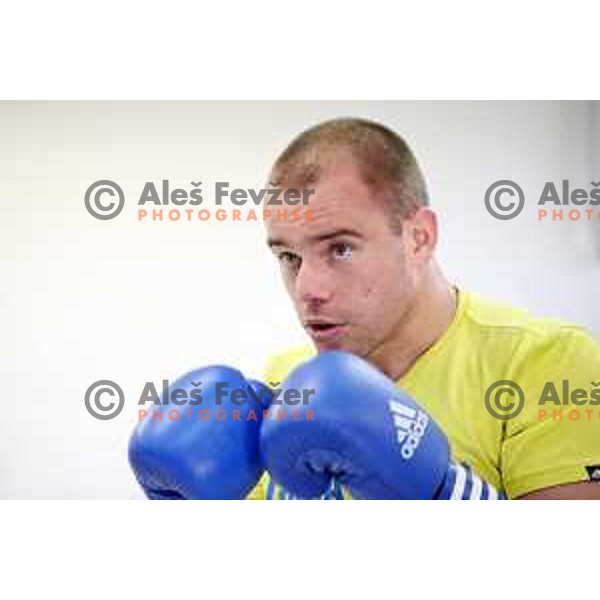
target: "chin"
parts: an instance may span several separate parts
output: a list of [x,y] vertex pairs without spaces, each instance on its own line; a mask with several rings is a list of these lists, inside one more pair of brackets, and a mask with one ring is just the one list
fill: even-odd
[[314,342],[315,347],[319,353],[329,351],[343,351],[352,353],[356,353],[352,348],[351,344],[347,342],[341,341],[334,341],[330,342]]

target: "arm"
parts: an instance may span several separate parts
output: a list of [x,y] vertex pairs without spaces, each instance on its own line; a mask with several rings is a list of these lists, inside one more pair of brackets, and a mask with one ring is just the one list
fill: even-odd
[[550,487],[534,491],[519,497],[520,500],[600,500],[600,482],[592,481],[585,481],[576,483],[562,485]]
[[513,375],[523,390],[523,410],[514,418],[506,421],[505,432],[501,450],[502,479],[509,497],[521,499],[600,499],[600,438],[598,434],[600,411],[600,389],[598,385],[600,370],[600,345],[586,332],[578,328],[562,326],[560,335],[542,341],[539,347],[526,355]]
[[284,382],[283,389],[310,389],[313,393],[309,407],[303,405],[297,409],[299,420],[267,419],[263,421],[260,436],[261,455],[273,481],[298,498],[322,498],[335,480],[357,499],[496,500],[505,497],[488,483],[482,480],[466,465],[455,463],[452,459],[449,442],[441,429],[411,396],[399,388],[374,366],[355,355],[340,351],[323,352],[296,368]]

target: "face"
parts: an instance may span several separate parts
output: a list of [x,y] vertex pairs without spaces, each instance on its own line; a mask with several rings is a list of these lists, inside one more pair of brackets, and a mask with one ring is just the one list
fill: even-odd
[[284,282],[303,326],[319,351],[330,350],[345,350],[372,360],[392,341],[397,342],[414,304],[422,273],[429,256],[419,243],[419,211],[413,221],[404,221],[402,235],[392,229],[390,216],[383,199],[363,182],[354,164],[350,160],[326,169],[318,181],[308,207],[314,212],[314,219],[297,221],[271,220],[267,224],[269,246],[279,263]]

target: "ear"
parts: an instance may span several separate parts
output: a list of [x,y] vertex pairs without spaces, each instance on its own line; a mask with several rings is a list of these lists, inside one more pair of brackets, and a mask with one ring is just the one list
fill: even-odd
[[426,261],[433,255],[438,241],[438,219],[436,214],[430,207],[420,207],[413,216],[405,222],[405,229],[406,231],[411,253],[416,259]]

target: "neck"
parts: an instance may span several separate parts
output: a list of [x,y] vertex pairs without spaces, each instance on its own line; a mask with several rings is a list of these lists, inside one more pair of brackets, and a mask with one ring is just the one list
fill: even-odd
[[415,296],[411,305],[402,317],[393,336],[382,344],[367,358],[377,366],[389,377],[393,380],[398,380],[408,371],[419,357],[435,344],[438,339],[444,334],[450,325],[455,315],[457,306],[457,291],[444,277],[438,267],[434,265]]

